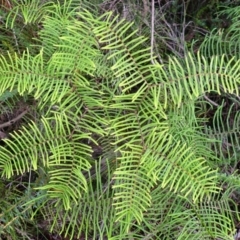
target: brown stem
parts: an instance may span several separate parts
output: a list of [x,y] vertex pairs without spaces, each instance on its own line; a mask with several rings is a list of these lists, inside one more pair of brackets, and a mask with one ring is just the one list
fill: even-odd
[[28,108],[20,114],[18,116],[7,122],[0,124],[0,129],[6,127],[13,125],[14,123],[20,119],[28,112]]

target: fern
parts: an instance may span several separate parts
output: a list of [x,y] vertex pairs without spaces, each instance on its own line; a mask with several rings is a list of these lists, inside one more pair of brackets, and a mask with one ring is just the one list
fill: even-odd
[[[221,173],[221,167],[227,157],[230,164],[237,164],[238,148],[238,114],[234,112],[234,104],[229,109],[226,119],[222,118],[223,103],[215,112],[212,127],[206,128],[207,119],[198,117],[203,113],[197,107],[207,107],[206,101],[201,98],[208,93],[224,94],[236,97],[239,93],[239,58],[232,48],[232,42],[238,34],[235,26],[235,35],[221,52],[209,43],[219,39],[215,36],[204,42],[196,56],[190,52],[183,58],[170,57],[167,63],[160,65],[151,58],[150,48],[142,48],[148,39],[137,35],[136,31],[132,31],[132,24],[107,13],[97,17],[86,8],[77,6],[74,1],[64,1],[64,4],[55,3],[41,7],[42,15],[34,17],[28,6],[18,6],[10,13],[11,27],[16,24],[13,16],[20,14],[20,10],[25,12],[25,22],[33,23],[41,19],[43,26],[39,33],[38,44],[34,47],[40,52],[36,54],[28,49],[21,54],[2,55],[0,61],[0,90],[2,98],[11,97],[7,93],[16,92],[21,96],[29,96],[35,99],[37,117],[26,117],[27,123],[4,140],[0,153],[1,178],[5,181],[28,173],[34,176],[34,181],[30,177],[22,184],[25,188],[14,201],[10,206],[4,206],[10,214],[3,213],[0,217],[4,219],[0,235],[11,234],[19,236],[17,228],[22,223],[11,219],[28,219],[32,225],[40,218],[45,219],[37,223],[37,228],[47,224],[47,229],[73,239],[171,239],[231,239],[234,229],[234,222],[239,219],[231,203],[231,195],[237,193],[239,184],[235,175],[229,178]],[[224,137],[231,148],[227,148],[227,155],[220,148]],[[98,157],[94,157],[97,148],[101,149]],[[22,204],[15,209],[15,202]],[[225,190],[225,185],[229,186],[229,190]],[[216,50],[217,54],[210,56]]]

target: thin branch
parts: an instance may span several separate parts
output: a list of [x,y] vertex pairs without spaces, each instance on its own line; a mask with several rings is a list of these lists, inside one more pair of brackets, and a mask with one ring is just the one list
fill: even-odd
[[153,60],[153,56],[154,44],[154,33],[155,31],[154,26],[155,14],[154,16],[155,10],[155,1],[152,1],[151,10],[151,60],[152,64],[155,64]]
[[17,121],[23,117],[28,111],[28,108],[20,114],[18,116],[11,120],[7,122],[0,124],[0,129],[1,129],[5,127],[11,126],[12,125]]
[[208,101],[213,105],[219,107],[219,104],[218,104],[210,99],[205,95],[204,94],[204,98]]

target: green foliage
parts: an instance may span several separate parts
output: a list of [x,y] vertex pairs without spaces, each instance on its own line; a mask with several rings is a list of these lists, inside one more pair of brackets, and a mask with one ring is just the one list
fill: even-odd
[[[2,195],[0,236],[27,239],[33,236],[36,231],[47,231],[74,239],[232,239],[235,228],[235,222],[239,221],[236,199],[239,195],[239,183],[236,168],[239,149],[239,115],[234,107],[239,105],[239,72],[240,61],[237,48],[233,48],[235,39],[240,36],[239,29],[235,22],[224,36],[225,40],[217,45],[212,43],[219,41],[220,35],[212,32],[202,44],[198,53],[189,52],[182,58],[170,57],[164,65],[151,58],[150,48],[143,47],[147,40],[132,30],[132,24],[115,16],[110,11],[98,16],[94,10],[90,12],[85,1],[80,7],[73,1],[53,2],[44,4],[40,1],[27,1],[25,5],[18,4],[9,14],[7,23],[12,29],[17,23],[18,14],[23,15],[25,24],[35,24],[41,19],[42,26],[38,32],[38,37],[31,47],[16,53],[2,54],[0,60],[0,101],[23,98],[29,112],[20,126],[1,142],[0,153],[1,186]],[[205,110],[213,101],[206,100],[211,93],[230,97],[236,102],[227,110],[227,115],[223,115],[224,101],[217,105],[212,118],[212,124],[208,122]],[[39,11],[37,16],[30,10],[34,3]],[[232,170],[226,175],[223,169],[231,166]],[[101,149],[98,157],[96,149]],[[225,152],[221,147],[225,143]]]

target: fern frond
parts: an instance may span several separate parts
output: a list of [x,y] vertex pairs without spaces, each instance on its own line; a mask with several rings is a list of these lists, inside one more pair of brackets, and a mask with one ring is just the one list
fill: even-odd
[[10,28],[14,28],[15,22],[19,15],[23,17],[23,21],[25,25],[30,24],[32,24],[36,22],[39,22],[44,15],[47,10],[51,6],[52,2],[45,2],[45,3],[39,0],[34,1],[28,0],[24,0],[26,1],[14,1],[15,3],[14,7],[10,11],[7,18],[6,25],[10,27]]
[[[131,23],[127,23],[123,20],[119,21],[117,17],[113,18],[111,13],[106,13],[108,14],[103,15],[104,22],[95,27],[94,32],[99,39],[99,43],[103,45],[102,49],[110,51],[108,58],[110,60],[114,58],[115,59],[114,64],[111,68],[116,78],[119,79],[117,85],[121,88],[123,92],[128,92],[137,85],[141,85],[141,93],[143,93],[147,86],[147,82],[151,79],[151,62],[149,61],[150,55],[150,48],[142,49],[140,48],[141,44],[147,40],[145,38],[136,36],[136,31],[132,31],[131,27],[132,25]],[[136,100],[136,96],[132,98]]]
[[[234,231],[234,227],[231,222],[229,218],[225,217],[215,209],[215,206],[207,206],[207,205],[200,208],[196,207],[195,209],[190,210],[186,210],[181,213],[179,212],[172,214],[172,220],[176,226],[177,226],[181,229],[175,232],[177,239],[182,239],[180,240],[187,239],[209,239],[209,240],[213,238],[218,239],[232,239],[232,235]],[[181,219],[181,225],[178,221],[178,219]]]
[[[122,221],[126,224],[130,224],[134,218],[140,224],[143,217],[142,212],[147,210],[151,203],[150,190],[156,182],[157,177],[155,172],[155,168],[157,164],[153,162],[140,162],[139,156],[134,156],[130,148],[134,148],[134,152],[136,153],[137,146],[131,146],[129,143],[129,152],[121,153],[123,154],[122,158],[118,158],[121,162],[121,166],[117,168],[114,174],[114,178],[116,181],[113,187],[115,191],[114,200],[115,201],[114,205],[117,211],[118,219]],[[142,151],[139,147],[138,151]]]
[[65,95],[69,88],[69,84],[61,77],[59,80],[59,75],[57,76],[47,70],[44,65],[43,54],[42,50],[37,56],[31,57],[29,51],[26,51],[21,58],[16,55],[13,58],[9,55],[11,66],[6,60],[3,56],[0,60],[1,66],[0,65],[1,72],[0,76],[2,80],[0,84],[0,92],[3,93],[7,90],[13,91],[11,90],[17,89],[20,95],[29,94],[33,94],[36,99],[40,98],[40,102],[42,107],[49,101],[53,103],[60,101],[63,96]]
[[223,29],[218,29],[220,30],[215,29],[205,38],[199,49],[202,54],[204,54],[204,56],[209,57],[215,55],[220,56],[224,54],[229,60],[234,56],[238,59],[240,58],[239,52],[240,48],[239,40],[240,32],[240,26],[238,17],[240,11],[239,6],[234,6],[236,7],[230,7],[223,10],[219,12],[219,15],[224,15],[232,21],[232,23],[229,27],[229,28],[225,30]]
[[[111,169],[108,161],[104,162],[101,160],[93,165],[94,171],[96,174],[94,179],[90,173],[86,173],[86,177],[88,186],[88,192],[83,193],[81,200],[79,200],[77,204],[71,204],[72,209],[66,210],[60,206],[57,208],[53,207],[54,202],[50,201],[41,209],[46,220],[51,222],[51,229],[57,229],[66,237],[75,238],[84,237],[86,240],[90,235],[97,239],[98,238],[103,239],[107,237],[109,239],[113,236],[119,234],[119,225],[116,221],[115,210],[111,207],[113,194],[111,187],[113,183],[112,176],[110,172]],[[103,165],[106,164],[106,178],[101,174]]]
[[[39,53],[33,56],[27,49],[22,56],[9,54],[8,58],[2,56],[0,60],[0,93],[15,91],[24,96],[28,94],[36,98],[43,120],[36,119],[10,136],[0,148],[0,167],[3,177],[9,178],[15,175],[34,171],[38,177],[34,184],[34,191],[31,198],[25,206],[37,209],[32,218],[39,214],[49,221],[49,230],[57,231],[65,237],[73,238],[114,239],[173,238],[184,239],[217,238],[228,239],[232,231],[234,218],[228,194],[235,192],[238,187],[237,180],[231,185],[217,173],[217,166],[212,160],[220,160],[213,152],[221,147],[217,143],[222,136],[217,135],[226,131],[232,146],[239,147],[238,134],[231,134],[231,129],[238,132],[238,114],[235,114],[234,121],[230,123],[233,107],[229,108],[227,122],[221,116],[221,109],[216,113],[212,129],[204,131],[201,125],[205,122],[196,115],[196,105],[207,92],[239,94],[240,61],[238,57],[229,57],[234,51],[227,53],[234,45],[226,45],[222,55],[204,56],[202,49],[196,56],[190,53],[183,59],[171,58],[163,65],[156,64],[151,57],[150,48],[142,48],[147,40],[143,37],[138,37],[131,24],[119,19],[108,12],[100,17],[93,16],[89,11],[81,10],[71,1],[65,1],[62,7],[60,3],[51,6],[44,14],[43,27],[40,33]],[[220,190],[229,184],[231,188],[221,199]],[[28,10],[26,21],[35,21]],[[99,155],[93,153],[96,146],[101,149]],[[208,140],[210,134],[216,135],[212,140]],[[239,151],[233,150],[234,158]]]
[[2,176],[9,178],[15,174],[23,174],[24,172],[28,172],[32,169],[36,171],[39,165],[41,165],[48,169],[49,178],[49,182],[44,186],[39,187],[38,189],[47,190],[48,197],[57,199],[56,205],[59,201],[63,201],[63,205],[67,210],[70,206],[72,201],[76,202],[81,197],[83,192],[87,190],[87,182],[82,172],[88,170],[91,166],[89,162],[91,154],[91,148],[83,144],[79,143],[79,140],[89,138],[89,134],[73,135],[70,142],[68,138],[72,135],[70,125],[67,120],[67,118],[62,115],[50,120],[54,122],[52,127],[46,119],[42,120],[42,131],[34,124],[29,125],[28,128],[24,128],[17,134],[12,134],[12,141],[6,140],[7,149],[2,147],[2,155],[1,162]]

